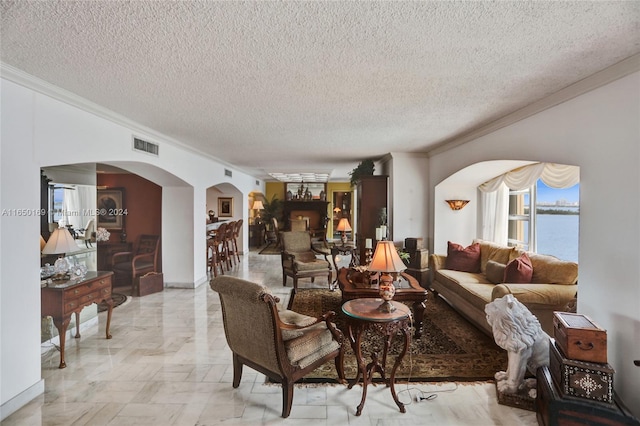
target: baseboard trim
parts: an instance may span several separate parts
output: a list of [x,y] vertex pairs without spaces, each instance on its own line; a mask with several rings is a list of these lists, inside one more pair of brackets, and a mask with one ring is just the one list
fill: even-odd
[[194,289],[208,282],[208,278],[205,276],[194,282],[169,282],[165,281],[165,288],[191,289]]
[[44,393],[45,387],[45,383],[44,379],[40,379],[39,381],[14,397],[4,403],[0,407],[0,421],[4,420],[12,414],[36,398]]

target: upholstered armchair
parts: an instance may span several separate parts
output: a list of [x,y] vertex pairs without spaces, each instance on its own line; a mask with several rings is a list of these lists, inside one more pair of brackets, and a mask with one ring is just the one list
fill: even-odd
[[[332,272],[331,266],[327,258],[327,254],[313,248],[309,232],[280,232],[282,246],[281,255],[283,275],[283,286],[286,286],[287,276],[292,277],[293,281],[294,295],[297,291],[298,278],[310,278],[313,283],[316,276],[326,276],[329,283],[331,282]],[[324,259],[317,258],[317,255],[323,255]]]
[[279,300],[270,293],[269,289],[261,285],[233,277],[219,276],[210,281],[210,287],[219,294],[226,340],[233,354],[233,388],[237,388],[240,383],[243,366],[247,366],[282,384],[282,417],[288,417],[292,406],[294,383],[316,368],[333,359],[340,382],[345,383],[343,367],[343,335],[331,321],[335,313],[330,310],[317,319],[288,310],[279,310],[277,304]]
[[114,254],[112,258],[112,262],[115,281],[115,285],[130,284],[132,289],[132,294],[136,293],[134,287],[136,283],[135,278],[143,275],[149,272],[158,272],[158,258],[160,238],[158,235],[143,235],[139,236],[132,252],[119,252]]

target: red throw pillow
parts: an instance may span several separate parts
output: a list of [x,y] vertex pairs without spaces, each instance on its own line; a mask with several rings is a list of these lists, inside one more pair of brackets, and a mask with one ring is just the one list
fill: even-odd
[[522,253],[518,258],[514,259],[508,263],[505,269],[503,282],[508,283],[532,283],[533,267],[530,259],[526,253]]
[[445,264],[446,269],[454,270],[464,272],[469,272],[476,273],[480,272],[480,244],[478,243],[473,244],[465,248],[458,244],[449,241],[448,244],[447,256]]

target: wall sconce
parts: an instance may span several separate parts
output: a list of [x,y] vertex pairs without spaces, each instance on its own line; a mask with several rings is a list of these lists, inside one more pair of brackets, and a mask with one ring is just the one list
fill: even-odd
[[453,210],[460,210],[466,206],[468,204],[470,200],[445,200],[448,204],[452,211]]

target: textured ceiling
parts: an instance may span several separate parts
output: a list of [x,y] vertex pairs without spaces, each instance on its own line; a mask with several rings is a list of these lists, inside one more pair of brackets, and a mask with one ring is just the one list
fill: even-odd
[[202,1],[19,1],[1,1],[1,62],[67,90],[184,143],[266,179],[268,172],[330,172],[332,179],[341,178],[363,158],[379,158],[388,152],[423,152],[436,145],[506,115],[628,57],[640,52],[640,1],[599,2],[224,2]]

